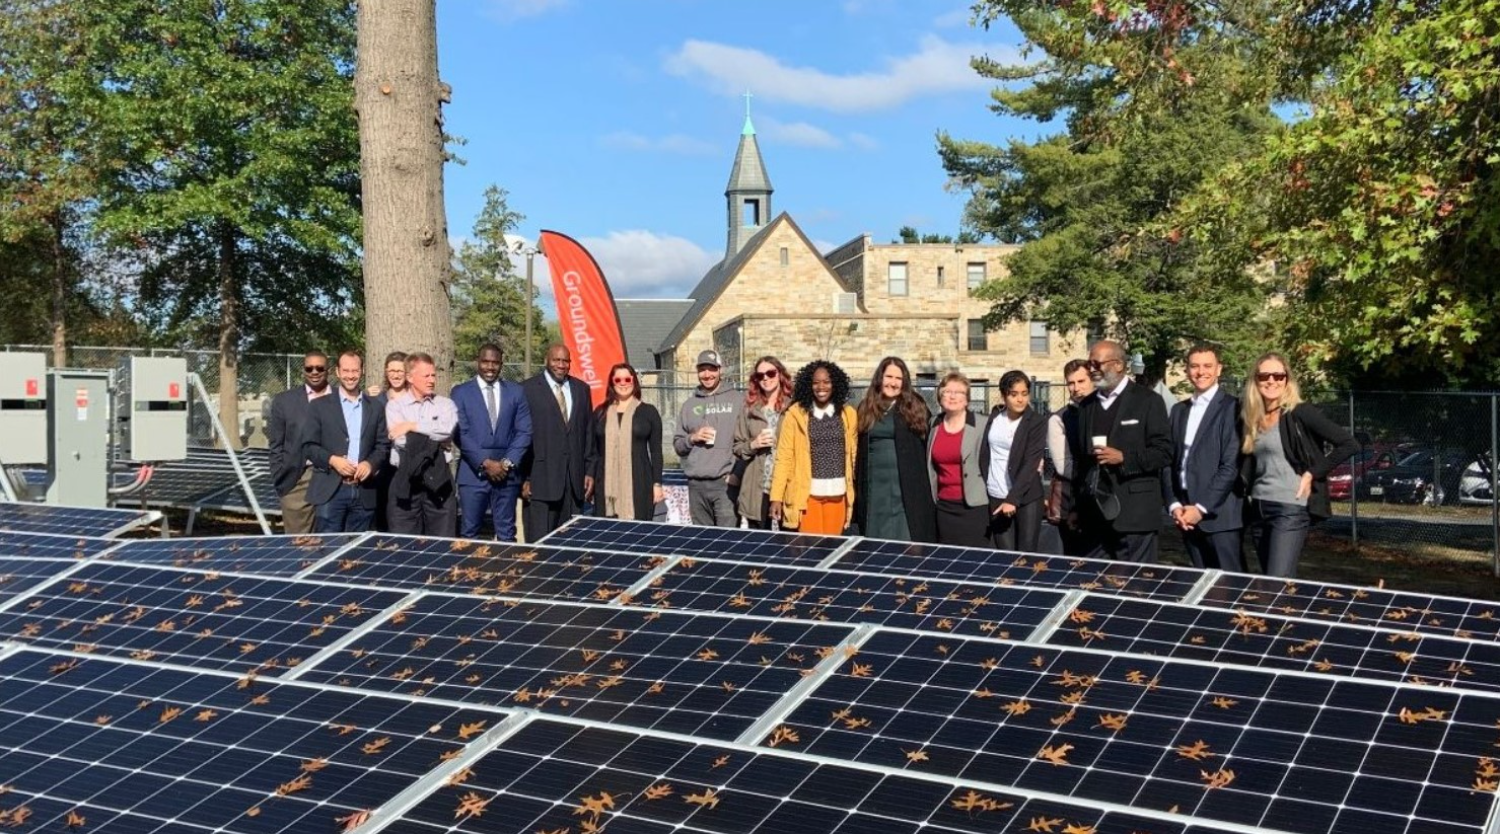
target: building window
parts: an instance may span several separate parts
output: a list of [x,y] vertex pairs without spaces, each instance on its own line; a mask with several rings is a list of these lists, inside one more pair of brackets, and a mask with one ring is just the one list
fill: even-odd
[[789,247],[780,247],[780,264],[783,268],[789,266]]
[[1045,355],[1050,353],[1050,333],[1046,321],[1030,321],[1030,352],[1035,355]]
[[982,285],[986,279],[986,264],[982,262],[977,263],[968,263],[966,267],[967,281],[967,285],[968,289],[971,293]]
[[982,319],[972,319],[968,321],[967,346],[968,351],[985,351],[988,347],[986,330]]
[[752,227],[758,227],[761,225],[760,202],[758,199],[745,199],[742,204],[742,225]]
[[942,287],[945,286],[945,267],[940,265],[936,267],[936,282],[938,287]]
[[903,262],[899,263],[893,262],[888,265],[888,292],[890,296],[908,296],[907,264]]

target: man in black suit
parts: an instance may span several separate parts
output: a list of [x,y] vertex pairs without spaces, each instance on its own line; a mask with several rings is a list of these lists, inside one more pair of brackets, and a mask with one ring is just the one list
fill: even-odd
[[1233,493],[1239,469],[1242,429],[1238,400],[1219,387],[1222,365],[1217,349],[1207,345],[1192,347],[1187,356],[1187,372],[1195,395],[1174,405],[1169,415],[1173,444],[1173,463],[1161,473],[1163,496],[1174,524],[1181,530],[1188,555],[1195,566],[1242,572],[1242,499]]
[[1074,496],[1083,530],[1095,540],[1086,556],[1149,563],[1157,559],[1157,537],[1164,520],[1160,474],[1172,461],[1171,435],[1164,403],[1155,393],[1128,380],[1124,350],[1117,342],[1100,340],[1090,349],[1089,368],[1096,390],[1080,406],[1078,429],[1072,440],[1075,459]]
[[372,527],[378,492],[373,474],[385,463],[390,444],[383,407],[379,401],[364,394],[362,390],[363,371],[362,358],[358,353],[347,351],[339,355],[337,363],[338,391],[333,395],[320,398],[310,405],[303,452],[313,471],[307,494],[307,501],[316,507],[315,533],[367,532]]
[[284,532],[288,534],[306,534],[312,532],[314,524],[314,508],[306,501],[311,474],[303,452],[304,436],[310,403],[328,394],[328,356],[321,351],[313,350],[305,353],[303,364],[304,384],[283,392],[273,398],[266,430],[269,446],[268,464],[275,490],[279,496]]
[[522,385],[532,418],[531,445],[520,464],[526,541],[534,542],[554,530],[575,515],[592,488],[591,464],[587,459],[591,396],[587,383],[570,376],[571,353],[563,344],[553,344],[547,351],[545,369]]

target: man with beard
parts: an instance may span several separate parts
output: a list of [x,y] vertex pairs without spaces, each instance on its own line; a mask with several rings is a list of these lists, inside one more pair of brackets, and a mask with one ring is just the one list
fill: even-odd
[[1160,472],[1172,462],[1172,444],[1167,414],[1162,400],[1149,390],[1128,380],[1125,350],[1116,342],[1103,340],[1091,347],[1088,366],[1096,391],[1080,404],[1078,430],[1071,439],[1075,463],[1073,492],[1082,530],[1093,542],[1085,556],[1148,563],[1157,560],[1157,537],[1164,520]]
[[591,465],[587,458],[591,400],[590,389],[585,382],[569,375],[572,354],[565,345],[555,344],[548,348],[543,371],[521,384],[532,420],[532,441],[519,466],[526,540],[534,542],[559,527],[574,515],[592,489]]

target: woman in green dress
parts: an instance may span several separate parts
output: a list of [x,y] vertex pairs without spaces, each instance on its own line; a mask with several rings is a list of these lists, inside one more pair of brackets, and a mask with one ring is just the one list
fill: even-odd
[[858,406],[858,440],[855,463],[855,499],[854,520],[863,536],[901,541],[932,542],[937,541],[935,511],[927,469],[926,437],[931,414],[924,400],[913,389],[911,375],[906,363],[896,356],[881,359],[867,392]]

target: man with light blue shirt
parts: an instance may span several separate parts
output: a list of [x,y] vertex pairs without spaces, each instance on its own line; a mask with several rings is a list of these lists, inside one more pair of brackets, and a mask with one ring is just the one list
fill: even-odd
[[1192,398],[1173,405],[1169,418],[1173,447],[1172,464],[1161,471],[1163,496],[1174,524],[1181,532],[1189,558],[1195,566],[1242,572],[1242,497],[1235,494],[1243,433],[1238,400],[1219,387],[1222,365],[1216,348],[1207,345],[1192,347],[1187,356],[1187,372],[1194,391]]
[[314,531],[320,533],[369,531],[372,525],[377,497],[376,483],[372,476],[385,462],[389,448],[384,409],[362,391],[363,365],[359,353],[345,351],[337,359],[338,391],[333,395],[311,401],[302,451],[313,471],[308,490],[308,502],[315,507]]

